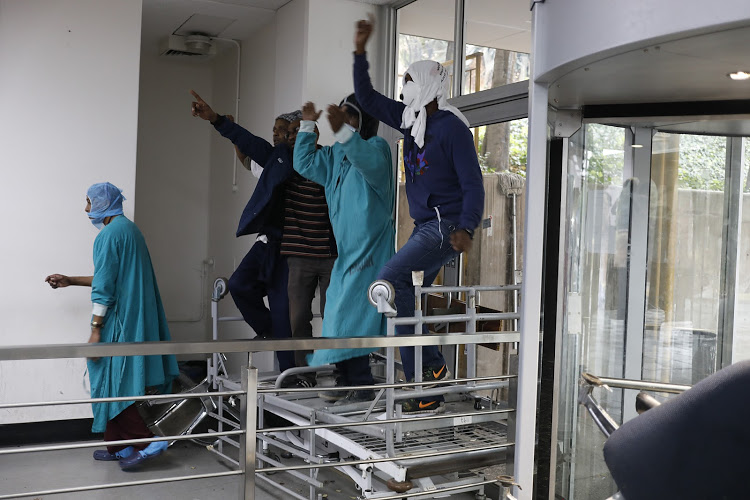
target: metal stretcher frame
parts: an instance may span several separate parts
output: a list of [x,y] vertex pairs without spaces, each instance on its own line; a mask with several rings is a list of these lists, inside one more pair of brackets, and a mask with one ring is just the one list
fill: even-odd
[[[476,491],[477,498],[484,498],[484,487],[488,483],[483,476],[452,479],[436,485],[429,476],[441,476],[504,461],[508,449],[515,445],[496,421],[514,412],[513,407],[477,412],[462,412],[443,415],[416,415],[409,418],[401,414],[399,402],[419,396],[468,393],[506,388],[517,379],[515,375],[476,377],[476,344],[467,344],[467,378],[442,382],[440,388],[426,389],[421,379],[421,346],[415,348],[415,382],[406,384],[395,382],[395,352],[393,347],[386,347],[386,383],[373,386],[346,387],[341,390],[372,389],[378,391],[374,402],[343,407],[322,406],[314,396],[319,389],[280,389],[281,380],[292,372],[329,371],[334,367],[295,368],[280,374],[273,387],[258,388],[258,479],[289,496],[302,500],[322,498],[318,491],[323,485],[317,478],[319,468],[335,467],[352,479],[363,498],[378,499],[444,495],[448,493]],[[414,318],[395,318],[395,310],[386,306],[387,297],[374,297],[371,292],[370,301],[387,315],[387,336],[394,339],[396,326],[402,324],[414,325],[416,336],[422,335],[422,324],[465,322],[467,335],[475,334],[477,321],[518,320],[517,313],[477,313],[477,295],[482,292],[518,292],[520,285],[464,287],[423,287],[415,285],[417,301]],[[466,313],[425,317],[422,295],[466,293]],[[215,353],[209,361],[209,379],[217,392],[234,388],[240,385],[228,377],[222,353]],[[219,323],[243,319],[236,317],[219,317],[217,305],[226,292],[226,283],[216,280],[212,300],[213,336],[217,341]],[[287,472],[310,485],[308,497],[301,496],[266,474]],[[284,466],[277,455],[270,450],[273,446],[312,465]],[[221,437],[210,450],[237,465],[224,451],[225,442],[239,449],[240,443],[229,437]],[[225,425],[235,429],[239,424],[225,419],[223,412],[228,409],[219,398],[216,432],[223,433]],[[285,427],[264,428],[264,415],[266,411],[293,424]],[[408,492],[393,496],[393,492],[382,487],[386,479],[413,486]],[[325,449],[331,446],[338,452],[347,453],[359,460],[349,461],[331,460]],[[496,343],[519,341],[516,331],[497,334]],[[431,446],[420,446],[419,439],[404,437],[409,436],[440,442]],[[422,468],[422,472],[412,474],[414,481],[407,482],[409,472]],[[466,445],[481,439],[485,446]],[[397,390],[409,386],[413,391]],[[377,414],[376,421],[367,419]],[[436,470],[434,475],[424,470]]]

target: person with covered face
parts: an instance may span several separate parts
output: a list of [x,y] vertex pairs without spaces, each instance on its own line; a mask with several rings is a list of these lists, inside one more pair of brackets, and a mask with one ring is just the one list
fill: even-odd
[[[135,224],[123,215],[122,203],[125,198],[119,188],[107,182],[92,185],[87,192],[85,209],[92,224],[100,230],[93,245],[94,276],[71,276],[52,274],[44,280],[54,289],[72,286],[90,286],[93,306],[89,343],[136,342],[169,341],[170,335],[149,253],[143,235]],[[154,355],[146,356],[108,357],[87,360],[92,398],[141,396],[155,392],[171,392],[170,383],[179,374],[175,355]],[[146,425],[133,400],[92,404],[94,418],[92,432],[103,432],[105,441],[149,438],[154,436]],[[118,461],[122,469],[129,470],[162,453],[169,444],[164,441],[126,446],[108,446],[106,450],[96,450],[93,455],[96,461]]]
[[[285,185],[293,173],[291,151],[286,142],[286,127],[293,118],[292,114],[280,115],[274,122],[273,144],[251,133],[226,116],[217,114],[195,91],[190,91],[195,100],[192,104],[192,115],[210,122],[219,133],[233,143],[241,154],[263,167],[255,188],[241,215],[236,233],[237,237],[257,233],[255,242],[231,276],[228,285],[230,294],[245,321],[254,331],[258,338],[291,338],[288,293],[288,268],[286,260],[280,253],[284,219],[284,207]],[[280,371],[295,367],[294,356],[292,351],[276,351]],[[269,307],[263,301],[267,295]]]
[[[482,175],[468,122],[461,112],[447,103],[449,76],[445,68],[436,61],[418,61],[409,66],[405,74],[401,102],[387,98],[373,89],[369,75],[365,48],[374,28],[372,19],[356,23],[353,76],[355,93],[364,110],[386,124],[402,132],[404,136],[403,150],[406,191],[410,214],[416,224],[408,241],[383,267],[377,278],[391,281],[395,290],[395,302],[399,316],[414,316],[415,302],[411,271],[424,271],[424,286],[430,286],[443,265],[471,247],[474,231],[481,221],[484,204],[484,191]],[[436,346],[426,346],[422,348],[423,358],[422,381],[438,381],[449,375],[443,356]],[[405,413],[439,412],[444,399],[440,397],[408,400],[402,405]],[[413,381],[415,372],[413,347],[401,347],[401,356],[407,380]],[[413,333],[413,326],[403,325],[396,327],[398,335]]]
[[[393,254],[395,232],[394,227],[393,210],[395,199],[390,147],[384,139],[377,137],[378,120],[364,112],[353,94],[343,100],[339,106],[331,104],[328,108],[328,119],[337,142],[332,146],[315,148],[314,122],[322,115],[310,101],[302,109],[303,117],[294,153],[294,168],[303,176],[324,186],[332,226],[337,238],[339,256],[334,265],[327,293],[322,337],[347,337],[385,335],[386,321],[368,302],[366,292],[379,270]],[[317,350],[310,358],[310,365],[336,364],[339,374],[337,386],[373,385],[374,381],[369,365],[369,354],[374,348]],[[329,401],[340,399],[336,404],[354,403],[373,399],[374,393],[370,390],[354,391],[323,391],[320,396]]]

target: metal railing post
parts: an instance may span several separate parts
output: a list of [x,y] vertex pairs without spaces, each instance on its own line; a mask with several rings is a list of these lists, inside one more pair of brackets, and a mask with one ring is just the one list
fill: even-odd
[[255,496],[256,443],[257,417],[257,386],[258,376],[257,369],[252,366],[252,353],[248,353],[247,365],[242,372],[242,390],[246,393],[241,399],[241,421],[245,431],[245,438],[241,440],[239,461],[243,472],[243,479],[240,486],[240,500],[254,500]]

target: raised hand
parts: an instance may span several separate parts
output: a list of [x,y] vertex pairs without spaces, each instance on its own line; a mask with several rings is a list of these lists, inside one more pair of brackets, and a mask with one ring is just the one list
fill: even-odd
[[212,123],[216,121],[218,117],[218,114],[212,110],[212,108],[193,90],[189,91],[196,100],[192,103],[191,111],[193,116],[199,117]]
[[330,126],[334,133],[338,132],[346,121],[347,116],[345,112],[339,107],[334,104],[330,104],[327,109],[327,116]]
[[372,13],[368,13],[368,20],[359,20],[355,25],[355,35],[354,39],[355,45],[355,53],[360,54],[365,53],[365,47],[374,29],[375,19]]
[[306,102],[302,108],[302,119],[306,121],[317,121],[320,117],[323,111],[316,111],[314,103],[310,102]]
[[53,274],[46,277],[45,282],[49,283],[50,287],[54,289],[67,287],[67,286],[71,285],[71,281],[69,277],[64,275],[58,274]]

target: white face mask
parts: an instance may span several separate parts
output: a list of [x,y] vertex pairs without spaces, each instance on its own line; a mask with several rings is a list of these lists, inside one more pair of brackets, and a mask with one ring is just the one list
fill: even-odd
[[100,219],[90,218],[90,222],[99,230],[100,230],[104,227],[103,220],[104,219]]
[[403,87],[401,97],[402,95],[402,100],[406,106],[410,106],[420,94],[421,90],[420,86],[413,81],[407,81]]

